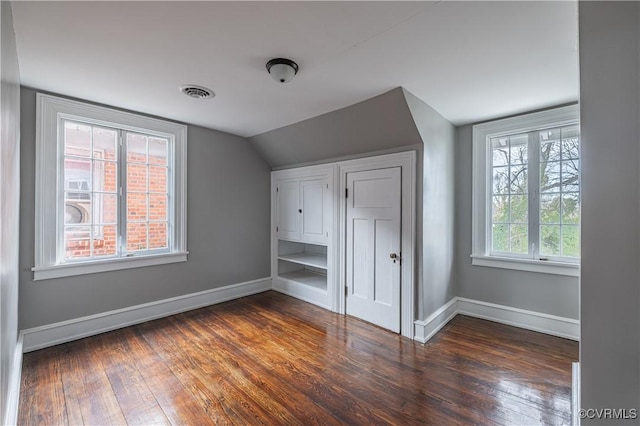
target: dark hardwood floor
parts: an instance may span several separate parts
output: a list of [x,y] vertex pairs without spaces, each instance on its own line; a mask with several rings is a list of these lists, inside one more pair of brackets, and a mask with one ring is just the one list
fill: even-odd
[[19,420],[20,425],[203,424],[277,425],[348,424],[434,424],[438,425],[471,424],[528,425],[570,423],[571,363],[578,358],[578,343],[466,316],[458,316],[425,346],[353,318],[341,316],[274,292],[268,292],[29,353],[24,355]]

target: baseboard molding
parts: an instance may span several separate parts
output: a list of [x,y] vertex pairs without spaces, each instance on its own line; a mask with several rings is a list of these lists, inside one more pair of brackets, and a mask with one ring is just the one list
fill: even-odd
[[556,316],[538,312],[464,298],[458,297],[458,313],[522,328],[572,340],[579,341],[580,331],[580,325],[579,320]]
[[9,386],[6,398],[6,405],[5,418],[1,420],[3,425],[16,425],[17,421],[19,404],[19,400],[21,381],[22,358],[23,350],[23,335],[19,334],[17,343],[15,349],[13,360],[13,364],[10,372],[9,381]]
[[24,339],[23,352],[28,352],[98,334],[136,324],[215,304],[266,291],[272,288],[271,277],[255,280],[162,300],[88,316],[23,330],[20,332]]
[[421,343],[425,343],[428,341],[457,314],[457,297],[452,299],[423,321],[414,321],[414,339]]
[[579,341],[580,331],[580,325],[578,320],[556,316],[538,312],[464,298],[456,297],[443,306],[423,321],[414,321],[414,339],[424,344],[455,316],[461,314],[483,319],[564,338]]

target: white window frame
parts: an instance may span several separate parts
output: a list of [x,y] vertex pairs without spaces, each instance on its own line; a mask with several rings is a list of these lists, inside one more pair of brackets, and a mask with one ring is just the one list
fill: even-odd
[[[36,125],[35,252],[34,280],[40,280],[109,271],[187,261],[187,126],[179,124],[104,107],[38,93],[37,98]],[[170,139],[174,144],[172,168],[174,177],[169,183],[173,204],[170,209],[172,212],[169,250],[156,254],[149,253],[99,259],[64,261],[60,242],[59,223],[62,211],[58,188],[62,178],[59,166],[63,153],[58,125],[63,119],[80,121],[95,125],[160,136]],[[122,159],[119,167],[123,167]]]
[[522,133],[527,133],[548,128],[579,124],[579,105],[574,105],[562,107],[493,121],[473,126],[473,162],[472,213],[472,265],[492,267],[570,276],[579,276],[579,262],[572,262],[541,260],[519,257],[515,255],[511,257],[491,255],[490,247],[491,211],[491,204],[489,198],[491,191],[491,178],[490,174],[491,160],[491,138]]

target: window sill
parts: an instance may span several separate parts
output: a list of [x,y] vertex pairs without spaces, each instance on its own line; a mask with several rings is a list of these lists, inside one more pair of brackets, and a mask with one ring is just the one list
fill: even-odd
[[180,252],[155,255],[99,260],[88,262],[37,267],[32,268],[34,275],[34,281],[88,274],[142,267],[173,263],[182,262],[187,261],[188,252]]
[[492,256],[478,255],[472,255],[472,265],[524,271],[560,275],[578,277],[579,273],[580,265],[578,264],[534,260],[526,259],[504,258]]

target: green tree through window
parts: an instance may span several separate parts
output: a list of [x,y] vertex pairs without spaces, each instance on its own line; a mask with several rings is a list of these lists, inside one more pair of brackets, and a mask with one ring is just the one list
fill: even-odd
[[579,129],[578,124],[491,138],[491,252],[528,256],[533,255],[542,259],[551,258],[578,258],[580,254],[579,228],[580,204],[580,187],[579,172],[580,162]]

